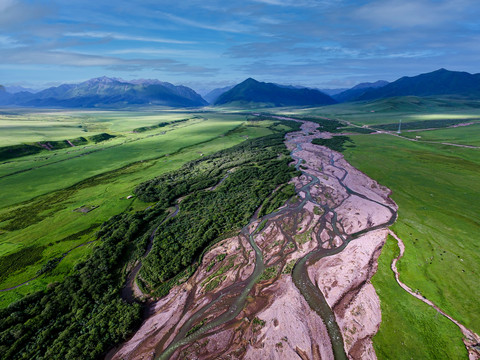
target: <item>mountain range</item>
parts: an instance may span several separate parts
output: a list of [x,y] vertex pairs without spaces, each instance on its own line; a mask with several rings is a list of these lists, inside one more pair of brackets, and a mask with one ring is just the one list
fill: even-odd
[[21,86],[16,85],[12,85],[10,86],[5,86],[5,89],[8,93],[13,94],[21,92],[27,92],[36,93],[42,90],[43,89],[38,90]]
[[420,97],[433,96],[459,96],[473,98],[480,98],[480,74],[471,74],[466,72],[450,71],[443,68],[432,72],[410,77],[403,77],[380,88],[369,89],[354,100],[373,100],[383,98],[402,96],[416,96]]
[[381,80],[371,83],[361,83],[350,89],[336,92],[332,89],[328,89],[329,95],[320,90],[296,86],[261,82],[250,78],[234,86],[229,86],[212,90],[203,98],[191,88],[157,80],[142,79],[128,81],[120,79],[104,77],[96,78],[77,84],[66,84],[36,92],[24,91],[14,92],[21,89],[0,86],[0,106],[4,105],[40,107],[92,108],[138,106],[199,107],[210,104],[243,106],[247,105],[264,106],[320,106],[333,104],[338,102],[367,101],[392,97],[407,96],[427,97],[431,96],[480,98],[480,75],[442,69],[411,77],[403,77],[391,83]]
[[0,93],[0,105],[9,105],[43,107],[67,107],[84,108],[107,107],[119,107],[131,105],[151,105],[177,107],[191,107],[204,106],[208,104],[202,97],[190,88],[183,86],[178,86],[156,80],[140,80],[126,81],[119,79],[104,77],[99,77],[77,84],[66,84],[46,89],[37,93],[23,92],[12,94],[5,92]]

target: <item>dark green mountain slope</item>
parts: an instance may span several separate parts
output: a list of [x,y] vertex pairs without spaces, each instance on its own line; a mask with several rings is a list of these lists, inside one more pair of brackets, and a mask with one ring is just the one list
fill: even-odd
[[262,103],[268,106],[296,106],[319,105],[329,105],[337,102],[329,96],[317,90],[302,88],[283,87],[272,83],[259,82],[251,78],[249,78],[218,97],[214,105],[224,105],[234,103]]
[[411,95],[420,97],[438,95],[449,95],[476,98],[480,98],[480,74],[472,74],[465,72],[450,71],[445,69],[440,69],[436,71],[412,77],[403,77],[383,87],[376,89],[372,89],[366,92],[354,100],[369,100],[399,96],[407,96]]
[[368,82],[366,83],[361,83],[355,86],[350,89],[344,91],[337,94],[331,95],[335,100],[339,102],[346,102],[354,100],[368,91],[372,89],[380,88],[385,86],[389,83],[386,81],[380,80],[373,83]]

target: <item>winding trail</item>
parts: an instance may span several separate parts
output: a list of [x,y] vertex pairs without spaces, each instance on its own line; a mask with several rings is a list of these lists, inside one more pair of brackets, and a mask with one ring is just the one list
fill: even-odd
[[[347,120],[340,120],[352,127],[360,128],[364,128],[374,131],[369,134],[363,134],[369,136],[371,135],[384,134],[398,137],[409,141],[429,144],[438,144],[457,147],[463,148],[474,149],[480,149],[480,146],[453,143],[447,142],[428,140],[421,140],[419,139],[406,137],[393,131],[383,130],[377,129],[369,125],[362,126],[360,125],[354,124]],[[418,132],[449,129],[459,127],[459,125],[452,125],[452,126],[436,128],[416,129],[412,129],[402,131],[404,132]],[[357,133],[340,133],[334,135],[362,135]],[[477,123],[472,122],[461,126],[467,126],[472,125]]]
[[431,301],[427,299],[418,292],[415,292],[399,279],[399,273],[397,267],[397,262],[404,256],[405,250],[405,246],[402,240],[391,230],[389,230],[389,234],[397,241],[400,252],[399,256],[393,259],[391,264],[391,268],[395,275],[395,278],[400,287],[404,289],[408,293],[433,308],[439,313],[455,324],[461,331],[465,337],[463,340],[469,353],[469,358],[472,360],[480,359],[480,336],[457,321],[443,311]]

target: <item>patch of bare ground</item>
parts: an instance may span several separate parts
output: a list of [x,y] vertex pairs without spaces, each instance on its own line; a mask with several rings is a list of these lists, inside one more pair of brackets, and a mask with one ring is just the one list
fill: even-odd
[[377,269],[377,260],[387,235],[387,230],[377,230],[362,236],[350,243],[341,253],[323,258],[307,269],[311,280],[320,288],[328,303],[333,309],[343,334],[346,352],[351,358],[362,359],[376,358],[371,342],[371,338],[378,330],[381,320],[381,316],[379,299],[373,287],[370,283],[371,278]]
[[[286,134],[286,144],[303,175],[292,180],[300,200],[289,202],[274,213],[259,219],[254,218],[239,235],[222,241],[206,252],[196,272],[184,283],[173,288],[168,295],[151,305],[151,315],[132,338],[121,346],[110,358],[117,359],[333,359],[339,343],[349,359],[376,359],[370,338],[377,332],[381,319],[379,300],[370,281],[377,268],[377,259],[386,238],[388,224],[395,216],[396,206],[388,197],[390,191],[347,164],[342,155],[323,147],[310,144],[313,138],[331,136],[316,130],[319,125],[303,121],[302,131]],[[308,297],[291,270],[303,260],[306,277],[325,299],[332,316],[325,316],[315,305],[315,298]],[[337,324],[341,334],[337,337],[331,337],[331,321]]]

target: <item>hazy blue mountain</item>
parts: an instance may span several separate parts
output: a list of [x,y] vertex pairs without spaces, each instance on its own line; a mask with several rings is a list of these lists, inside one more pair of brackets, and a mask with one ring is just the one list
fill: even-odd
[[9,86],[5,86],[5,89],[8,93],[13,94],[24,92],[36,93],[42,90],[36,90],[31,88],[27,88],[22,86],[11,85]]
[[369,82],[361,83],[351,88],[339,93],[333,95],[332,97],[339,102],[346,102],[351,101],[357,98],[362,95],[366,92],[371,89],[375,89],[380,88],[385,86],[390,83],[384,80],[380,80],[375,82]]
[[27,92],[22,92],[15,94],[8,100],[0,100],[0,104],[10,105],[47,107],[51,106],[58,107],[119,107],[133,105],[152,105],[178,107],[194,107],[207,105],[206,101],[192,89],[182,86],[177,86],[155,80],[140,80],[129,82],[119,79],[104,77],[100,77],[77,84],[66,84],[46,89],[35,94]]
[[298,88],[291,86],[281,86],[271,83],[266,83],[257,81],[249,77],[248,79],[237,85],[228,91],[219,96],[214,105],[222,105],[234,103],[237,104],[260,103],[266,106],[294,106],[329,105],[337,102],[329,96],[317,90],[305,88]]
[[10,93],[6,92],[6,90],[4,86],[0,85],[0,104],[10,101],[10,98],[13,96]]
[[218,98],[221,95],[234,87],[234,85],[230,85],[232,86],[221,87],[223,88],[217,88],[212,90],[202,97],[205,99],[205,100],[211,104],[214,104],[215,102]]
[[381,88],[368,90],[355,100],[368,100],[393,97],[398,96],[420,96],[449,95],[476,98],[480,98],[480,74],[472,74],[465,72],[451,71],[444,69],[440,69],[435,71],[412,77],[403,77]]
[[332,89],[328,88],[329,89],[317,89],[320,91],[332,97],[335,95],[347,90],[349,90],[349,88],[336,88]]

